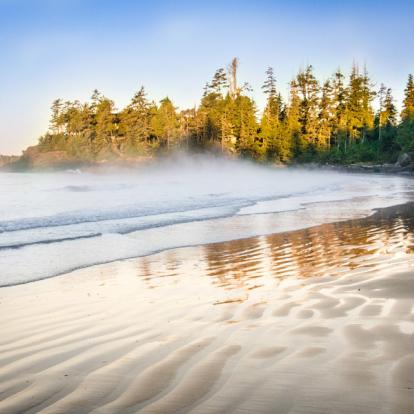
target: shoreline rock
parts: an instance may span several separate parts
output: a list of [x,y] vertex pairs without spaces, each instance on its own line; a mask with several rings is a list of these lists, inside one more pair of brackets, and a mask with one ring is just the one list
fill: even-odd
[[0,168],[2,168],[6,167],[11,164],[17,162],[20,158],[20,156],[10,155],[0,155]]
[[72,156],[65,151],[44,151],[38,146],[32,146],[23,151],[22,156],[0,156],[0,171],[19,172],[55,171],[64,170],[76,170],[81,168],[88,170],[98,170],[102,168],[129,168],[141,166],[148,163],[153,160],[153,157],[140,156],[132,157],[122,157],[116,154],[110,154],[111,156],[105,157],[95,160],[85,160]]
[[414,163],[410,163],[403,166],[395,164],[378,164],[358,163],[345,165],[335,164],[323,164],[314,163],[310,164],[297,164],[296,166],[300,168],[301,167],[312,169],[317,169],[337,171],[355,173],[367,173],[386,174],[391,175],[414,176]]
[[[20,156],[4,156],[0,155],[0,171],[20,172],[35,171],[45,171],[76,170],[81,168],[88,171],[97,171],[106,168],[110,168],[124,169],[141,167],[149,164],[163,157],[145,156],[129,156],[117,153],[108,153],[102,154],[95,160],[87,160],[74,157],[67,153],[67,151],[42,151],[41,146],[37,145],[28,147]],[[374,164],[370,163],[338,164],[304,163],[282,164],[268,164],[269,166],[277,168],[296,168],[317,169],[357,173],[371,173],[395,175],[410,176],[414,176],[414,153],[402,153],[395,164]]]

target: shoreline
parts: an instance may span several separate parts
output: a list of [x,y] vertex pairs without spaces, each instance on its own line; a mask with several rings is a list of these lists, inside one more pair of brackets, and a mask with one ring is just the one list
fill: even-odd
[[[165,252],[173,251],[178,249],[195,248],[212,245],[219,245],[223,243],[228,243],[240,241],[249,241],[257,238],[280,235],[285,235],[299,233],[311,229],[326,225],[337,225],[349,222],[362,221],[371,218],[375,219],[375,214],[386,214],[389,212],[391,217],[398,211],[412,208],[414,211],[414,201],[408,201],[408,202],[387,207],[373,208],[370,214],[364,217],[339,220],[303,227],[291,230],[284,230],[277,232],[262,234],[246,237],[237,238],[216,242],[215,241],[206,243],[182,245],[153,251],[142,255],[134,256],[102,262],[96,263],[86,266],[76,267],[66,271],[34,280],[22,281],[22,282],[0,285],[0,289],[16,286],[24,285],[58,277],[63,277],[74,272],[99,266],[108,265],[114,263],[127,261],[144,258],[159,254]],[[275,214],[273,213],[260,213],[263,214]],[[318,204],[317,202],[312,204]]]
[[376,164],[372,162],[360,162],[352,164],[330,164],[315,162],[299,162],[283,163],[260,162],[253,159],[244,159],[231,154],[214,151],[194,152],[179,151],[168,154],[146,156],[142,155],[118,157],[115,153],[112,159],[87,160],[71,157],[63,151],[56,151],[42,152],[38,146],[31,146],[26,149],[21,156],[3,156],[4,160],[0,165],[0,172],[28,173],[33,172],[59,172],[67,170],[81,170],[87,172],[100,172],[116,169],[125,170],[143,168],[159,163],[164,160],[171,160],[186,154],[192,157],[217,157],[226,159],[252,162],[257,165],[266,167],[295,169],[300,168],[314,170],[328,170],[355,173],[372,173],[410,177],[414,177],[414,165],[413,154],[401,153],[398,161],[393,164]]
[[283,413],[290,407],[298,411],[317,406],[319,413],[332,413],[332,406],[342,413],[402,413],[414,403],[410,370],[414,365],[414,354],[410,345],[414,327],[411,310],[414,305],[414,219],[411,205],[383,209],[368,218],[318,226],[305,230],[167,251],[150,256],[86,268],[62,276],[27,284],[0,289],[3,337],[0,341],[0,411],[51,414],[167,413],[268,412],[277,408]]
[[414,403],[413,384],[414,353],[412,349],[414,293],[414,211],[411,203],[381,210],[366,218],[321,225],[307,229],[212,244],[174,249],[148,256],[89,267],[61,276],[0,289],[0,303],[2,334],[0,341],[0,410],[12,414],[23,412],[49,414],[188,413],[305,412],[316,408],[319,414],[344,413],[407,413]]
[[325,170],[341,172],[353,173],[390,175],[391,176],[400,176],[408,178],[414,178],[414,165],[410,165],[406,167],[397,166],[393,164],[373,164],[367,163],[347,164],[316,164],[311,163],[307,164],[298,164],[291,167],[294,168],[307,168],[311,170]]

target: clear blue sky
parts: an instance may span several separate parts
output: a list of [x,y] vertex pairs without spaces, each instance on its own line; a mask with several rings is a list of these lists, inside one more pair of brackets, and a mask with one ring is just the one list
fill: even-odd
[[50,104],[54,98],[87,100],[95,87],[114,100],[118,107],[124,106],[140,85],[144,85],[151,99],[159,100],[167,94],[180,108],[192,106],[198,102],[205,82],[210,79],[216,68],[224,66],[236,55],[240,60],[240,80],[249,82],[254,88],[253,94],[260,109],[264,99],[260,89],[267,66],[274,66],[278,79],[278,86],[285,96],[289,81],[299,68],[311,63],[321,79],[328,77],[338,66],[347,72],[354,60],[367,66],[374,81],[392,87],[399,104],[408,73],[414,72],[413,25],[414,2],[406,0],[383,1],[379,0],[313,1],[199,1],[58,0],[0,0],[0,108],[2,120],[0,124],[0,154],[18,153],[27,146],[36,143],[38,137],[47,130]]

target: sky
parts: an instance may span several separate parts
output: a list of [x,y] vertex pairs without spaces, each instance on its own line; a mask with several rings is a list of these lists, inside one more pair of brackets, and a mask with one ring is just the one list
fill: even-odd
[[114,101],[118,109],[127,105],[133,94],[144,84],[150,99],[157,101],[168,95],[179,108],[192,107],[199,102],[204,84],[209,81],[217,68],[224,67],[236,56],[240,61],[239,79],[241,83],[247,81],[253,88],[252,94],[261,110],[265,100],[261,87],[267,66],[274,67],[280,92],[286,97],[289,82],[299,69],[312,64],[318,77],[323,81],[339,67],[347,74],[354,61],[366,66],[377,88],[382,82],[393,89],[396,102],[400,106],[408,74],[414,72],[413,31],[414,0],[350,0],[338,2],[332,0],[260,1],[201,1],[63,0],[0,0],[0,154],[19,154],[27,146],[36,144],[38,137],[47,131],[51,103],[56,98],[87,101],[95,88]]

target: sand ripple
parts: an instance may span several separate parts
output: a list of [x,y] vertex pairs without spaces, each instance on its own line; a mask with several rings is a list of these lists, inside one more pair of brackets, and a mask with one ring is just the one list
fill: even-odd
[[412,206],[382,211],[371,218],[321,226],[306,230],[211,245],[173,250],[147,257],[83,269],[61,277],[0,290],[0,414],[33,413],[54,414],[169,413],[382,413],[411,414],[414,410],[414,225]]

